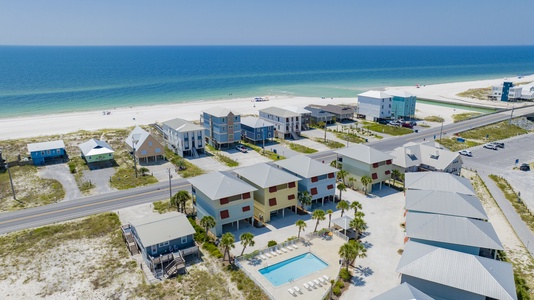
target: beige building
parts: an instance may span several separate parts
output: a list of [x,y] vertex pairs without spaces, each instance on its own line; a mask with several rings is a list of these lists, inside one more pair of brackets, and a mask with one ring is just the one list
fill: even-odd
[[271,216],[279,214],[283,217],[285,216],[285,209],[289,209],[295,211],[298,204],[297,193],[298,195],[298,181],[301,179],[278,168],[262,163],[234,170],[240,179],[251,185],[257,189],[254,193],[254,216],[265,223],[271,221]]
[[150,161],[157,161],[163,158],[163,147],[151,134],[140,127],[136,126],[132,131],[128,137],[126,138],[125,142],[132,151],[135,147],[135,156],[138,161],[147,163]]
[[439,143],[432,141],[421,143],[415,143],[411,142],[404,145],[393,150],[390,154],[394,156],[393,162],[394,168],[398,170],[402,173],[424,171],[436,171],[450,173],[456,175],[460,175],[462,164],[462,159],[457,152],[452,152],[442,146]]

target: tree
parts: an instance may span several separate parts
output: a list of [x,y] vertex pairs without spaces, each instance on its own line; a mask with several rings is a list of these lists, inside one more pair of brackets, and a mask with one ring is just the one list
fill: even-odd
[[300,235],[301,231],[305,231],[305,227],[307,226],[306,222],[303,220],[297,220],[295,224],[299,229],[298,233],[298,237],[296,238],[300,238]]
[[401,174],[399,170],[397,169],[393,169],[391,174],[391,178],[392,178],[394,182],[394,186],[396,183],[396,179],[399,179]]
[[361,211],[357,211],[356,213],[355,211],[354,217],[357,218],[363,218],[365,215],[366,214]]
[[348,271],[348,267],[350,262],[354,261],[354,260],[357,256],[357,251],[358,251],[353,243],[347,242],[341,246],[338,252],[339,255],[346,267],[347,272]]
[[312,219],[317,220],[316,225],[314,231],[315,232],[317,231],[317,227],[318,227],[320,221],[325,220],[325,211],[320,209],[318,209],[314,211],[312,215]]
[[367,257],[367,253],[366,255],[367,250],[363,244],[359,242],[352,240],[348,243],[352,243],[355,250],[355,255],[350,262],[351,265],[354,265],[355,260],[358,258],[363,258]]
[[200,221],[200,225],[205,228],[206,231],[205,242],[207,238],[208,237],[209,229],[212,228],[216,226],[216,222],[214,218],[210,216],[204,216]]
[[350,208],[354,209],[354,214],[356,215],[357,211],[362,209],[362,206],[360,202],[356,201],[355,201],[350,204]]
[[241,253],[241,257],[242,256],[247,246],[253,246],[255,245],[255,241],[253,240],[254,236],[255,235],[249,232],[247,232],[240,235],[241,244],[243,245],[243,249]]
[[225,260],[226,256],[226,254],[228,254],[228,258],[230,261],[230,252],[229,254],[230,249],[235,248],[234,242],[235,244],[235,238],[233,234],[229,232],[226,233],[221,236],[221,245],[224,249],[223,261]]
[[312,201],[312,198],[308,191],[299,191],[298,194],[298,199],[301,204],[302,209],[305,210],[305,206],[307,206],[311,205]]
[[349,224],[350,227],[354,229],[357,233],[358,239],[359,239],[361,232],[365,229],[367,225],[363,219],[364,218],[354,218]]
[[172,197],[171,201],[171,205],[177,207],[177,210],[181,211],[183,213],[185,209],[186,203],[187,201],[191,199],[191,197],[188,191],[182,190],[181,190]]
[[337,178],[338,180],[342,180],[343,184],[346,184],[345,179],[347,175],[348,177],[348,173],[347,171],[342,169],[337,172]]
[[348,183],[349,181],[349,186],[352,188],[354,188],[354,183],[356,180],[355,178],[351,176],[350,178],[349,176]]
[[325,212],[327,213],[329,217],[329,221],[328,228],[330,228],[331,223],[331,219],[333,211],[333,210],[330,209]]
[[368,185],[372,183],[372,179],[368,176],[364,176],[361,178],[361,182],[363,186],[365,194],[367,194],[367,189]]
[[339,169],[340,168],[340,164],[335,160],[333,160],[330,164],[331,167],[337,168]]
[[338,191],[339,189],[339,198],[341,201],[342,197],[342,193],[344,190],[345,192],[347,188],[346,188],[345,184],[341,182],[341,184],[340,182],[337,186]]
[[349,209],[349,203],[347,201],[343,200],[341,200],[336,207],[337,209],[341,209],[341,217],[343,216],[344,212],[344,211]]
[[149,171],[149,169],[145,167],[141,167],[139,170],[139,172],[140,172],[142,176],[146,176],[146,173],[150,172]]
[[324,128],[324,140],[325,144],[327,140],[326,138],[327,130],[326,122],[321,121],[321,123],[320,121],[317,125],[319,126],[317,127]]

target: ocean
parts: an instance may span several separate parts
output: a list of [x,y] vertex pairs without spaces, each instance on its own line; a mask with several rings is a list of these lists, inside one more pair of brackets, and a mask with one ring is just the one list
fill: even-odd
[[281,95],[329,97],[354,97],[360,92],[392,86],[441,83],[534,74],[534,46],[492,47],[313,46],[141,46],[109,47],[46,47],[0,46],[0,118],[89,110],[103,110],[121,107],[194,101]]

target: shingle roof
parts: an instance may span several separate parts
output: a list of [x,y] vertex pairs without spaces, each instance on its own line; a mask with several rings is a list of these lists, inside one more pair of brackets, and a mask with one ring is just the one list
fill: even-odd
[[78,146],[82,152],[83,156],[89,156],[103,154],[113,153],[114,151],[109,144],[106,143],[106,142],[94,139],[92,139],[79,145]]
[[36,143],[32,143],[27,145],[28,150],[30,153],[32,152],[49,150],[54,149],[60,149],[65,148],[64,141],[62,140],[58,140],[56,141],[52,141]]
[[150,134],[139,126],[136,126],[129,135],[126,139],[125,142],[130,148],[133,148],[133,140],[138,141],[134,144],[138,147],[142,145]]
[[273,126],[275,125],[269,122],[264,119],[262,119],[255,117],[248,116],[246,117],[242,117],[241,120],[241,124],[244,125],[254,128],[259,128],[271,126]]
[[270,187],[291,182],[295,182],[300,180],[300,178],[289,173],[272,166],[264,163],[260,163],[246,167],[235,169],[234,172],[240,176],[245,178],[256,185],[262,188]]
[[456,192],[469,195],[476,195],[469,179],[447,173],[439,172],[413,172],[405,174],[405,188],[407,189],[445,191],[452,192]]
[[193,234],[196,232],[185,215],[177,212],[170,212],[163,214],[156,214],[137,220],[131,222],[131,224],[135,229],[144,247],[147,247]]
[[258,111],[273,115],[286,118],[291,117],[298,117],[301,115],[300,114],[289,110],[277,107],[272,106],[267,108],[261,109]]
[[372,300],[432,300],[435,299],[431,297],[419,290],[409,284],[405,282],[400,285],[389,290],[371,299]]
[[454,192],[435,191],[423,190],[407,190],[405,193],[406,201],[405,208],[409,211],[415,211],[447,215],[472,218],[484,220],[489,219],[479,199],[475,196],[462,194]]
[[332,117],[335,115],[320,108],[308,106],[305,108],[311,112],[311,116],[316,117]]
[[403,274],[421,279],[481,295],[498,299],[517,299],[514,280],[512,264],[469,254],[409,241],[406,245],[396,271]]
[[329,165],[321,163],[316,160],[304,155],[299,155],[286,159],[275,162],[275,164],[285,169],[301,176],[305,178],[309,178],[313,177],[337,172],[339,170]]
[[195,124],[186,120],[180,118],[177,118],[163,122],[163,124],[171,128],[172,128],[178,132],[187,132],[203,130],[204,128],[201,126]]
[[328,104],[325,106],[315,106],[315,107],[323,109],[325,111],[335,114],[340,114],[338,115],[345,114],[350,114],[355,112],[355,108],[353,106],[343,105],[338,105]]
[[240,115],[240,113],[238,113],[229,109],[222,107],[212,107],[203,111],[203,112],[216,117],[225,117],[229,115],[231,113],[234,115]]
[[502,245],[491,223],[483,221],[468,218],[443,215],[412,212],[406,214],[406,237],[430,241],[490,249],[504,250]]
[[369,164],[380,162],[388,160],[395,158],[394,157],[381,151],[377,150],[366,145],[358,144],[353,146],[334,151],[335,153],[360,161]]
[[423,164],[434,167],[438,170],[443,170],[455,160],[461,160],[460,155],[456,152],[452,152],[442,147],[438,148],[432,145],[423,143],[419,144],[409,143],[395,149],[389,154],[394,155],[393,164],[406,168]]
[[236,176],[221,172],[214,172],[207,174],[198,176],[188,179],[188,180],[195,188],[203,193],[212,200],[216,200],[249,192],[253,192],[257,189],[236,177]]
[[360,96],[362,96],[370,98],[380,99],[387,98],[392,98],[392,96],[382,91],[371,90],[363,93],[357,95]]

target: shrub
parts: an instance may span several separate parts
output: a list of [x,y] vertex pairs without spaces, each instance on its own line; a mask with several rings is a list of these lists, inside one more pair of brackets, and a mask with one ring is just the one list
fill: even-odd
[[188,219],[190,223],[193,227],[195,229],[194,240],[198,242],[204,242],[206,237],[206,233],[204,229],[196,223],[196,221],[192,218],[188,218]]
[[339,280],[335,283],[335,286],[340,288],[341,289],[345,287],[345,285],[343,281]]
[[269,241],[268,242],[268,247],[272,247],[277,245],[277,242],[273,240]]
[[333,290],[333,294],[339,297],[341,294],[341,290],[338,286],[334,286]]
[[202,247],[203,249],[207,250],[210,254],[212,256],[218,258],[222,258],[223,256],[219,249],[214,243],[210,242],[205,242]]
[[76,164],[73,162],[69,162],[68,165],[69,169],[71,174],[75,174],[76,172]]
[[349,282],[351,280],[352,276],[348,270],[343,268],[340,272],[340,276],[345,282]]

